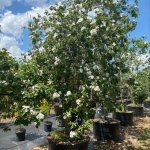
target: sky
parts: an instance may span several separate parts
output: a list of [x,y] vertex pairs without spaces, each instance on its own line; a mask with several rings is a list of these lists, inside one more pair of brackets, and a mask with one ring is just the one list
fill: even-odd
[[[7,48],[8,50],[12,55],[13,56],[17,58],[20,58],[22,53],[24,53],[29,50],[30,50],[32,46],[30,41],[29,34],[27,27],[29,22],[35,16],[37,16],[37,13],[43,13],[45,9],[56,2],[62,1],[60,0],[0,0],[0,24],[1,28],[0,37],[0,48]],[[148,38],[146,40],[150,42],[150,0],[139,0],[139,11],[140,15],[138,19],[136,20],[138,24],[135,31],[129,34],[132,37],[138,38],[144,35]]]

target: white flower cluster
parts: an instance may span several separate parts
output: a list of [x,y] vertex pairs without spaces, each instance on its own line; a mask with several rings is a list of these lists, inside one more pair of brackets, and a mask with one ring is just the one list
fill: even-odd
[[58,65],[60,61],[61,60],[57,57],[55,57],[55,60],[54,65]]
[[81,101],[80,99],[77,99],[76,102],[77,105],[80,105]]
[[24,112],[30,112],[30,114],[36,116],[37,119],[40,120],[44,119],[44,114],[40,113],[42,112],[36,111],[32,108],[29,106],[23,105],[22,108]]
[[67,91],[66,96],[71,96],[72,95],[71,91]]
[[75,131],[70,131],[70,138],[74,138],[77,134]]
[[82,26],[81,31],[83,31],[87,28],[85,27],[83,27]]
[[57,92],[55,92],[54,94],[53,92],[53,96],[54,100],[55,98],[59,98],[60,96],[61,95]]
[[99,86],[90,85],[92,86],[89,87],[93,90],[99,92],[97,91],[101,91],[100,90]]
[[80,23],[83,22],[83,18],[79,18],[77,22],[78,25]]
[[7,86],[9,84],[7,82],[3,80],[4,81],[0,81],[0,84],[4,85],[2,86]]
[[58,33],[54,33],[53,39],[54,38],[55,39],[58,35]]
[[91,35],[95,35],[97,33],[98,27],[95,28],[90,31]]
[[66,11],[64,14],[65,17],[68,16],[70,12],[67,10]]

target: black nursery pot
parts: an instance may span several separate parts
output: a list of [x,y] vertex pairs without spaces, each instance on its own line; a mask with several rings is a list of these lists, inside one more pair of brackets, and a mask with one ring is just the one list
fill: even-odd
[[93,128],[94,138],[101,141],[102,140],[108,140],[119,141],[120,137],[119,138],[120,131],[119,129],[120,125],[120,121],[116,120],[114,121],[106,122],[102,123],[98,122],[93,122]]
[[133,112],[116,112],[116,119],[119,120],[121,125],[124,126],[128,126],[129,124],[129,126],[132,125],[133,125]]
[[52,130],[52,122],[50,121],[44,121],[44,131],[49,132]]
[[17,141],[24,141],[25,139],[25,137],[26,129],[22,128],[18,129],[16,129],[16,137]]
[[139,117],[143,116],[143,107],[141,106],[127,106],[127,110],[129,111],[133,111],[133,115],[137,117]]
[[55,142],[48,138],[48,150],[88,150],[88,146],[89,140],[85,140],[74,143],[66,143],[60,142],[62,143]]
[[145,108],[150,108],[150,101],[144,101],[143,104]]

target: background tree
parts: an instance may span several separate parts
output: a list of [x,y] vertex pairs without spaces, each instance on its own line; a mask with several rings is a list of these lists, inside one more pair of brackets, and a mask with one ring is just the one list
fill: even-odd
[[1,110],[3,114],[4,112],[6,116],[9,117],[13,116],[13,105],[18,98],[19,98],[21,90],[21,81],[18,74],[18,69],[19,65],[17,61],[11,56],[7,50],[3,48],[3,49],[0,50],[0,110]]

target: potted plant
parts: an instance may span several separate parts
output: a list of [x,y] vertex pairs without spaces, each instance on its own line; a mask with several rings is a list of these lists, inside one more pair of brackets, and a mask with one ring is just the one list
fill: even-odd
[[149,97],[143,101],[143,104],[145,108],[150,108],[150,97]]
[[85,128],[86,130],[88,125],[89,127],[89,122],[86,122],[83,127],[76,129],[78,130],[70,131],[69,136],[66,134],[64,130],[62,131],[57,131],[59,130],[53,131],[50,133],[49,134],[47,138],[48,138],[48,144],[49,142],[48,149],[51,150],[55,150],[55,149],[59,150],[63,150],[70,149],[68,150],[76,149],[74,150],[81,149],[86,150],[88,149],[89,137],[89,136],[85,134]]
[[127,106],[128,111],[133,111],[134,116],[138,116],[136,117],[140,116],[143,116],[143,108],[142,104],[134,103],[132,103],[128,105]]
[[[94,137],[95,139],[104,141],[107,140],[111,140],[118,141],[120,138],[119,133],[120,135],[120,131],[119,129],[120,125],[120,121],[116,120],[114,117],[114,113],[112,113],[112,111],[111,106],[109,112],[110,113],[106,113],[107,108],[106,110],[103,105],[100,105],[97,109],[96,111],[95,118],[93,121],[93,131]],[[111,117],[110,115],[111,113]]]
[[[105,10],[101,10],[101,4],[97,3],[97,1],[79,1],[77,0],[64,3],[59,3],[51,7],[45,11],[44,15],[39,15],[30,22],[29,26],[31,38],[33,45],[33,52],[30,64],[35,63],[34,67],[39,67],[40,72],[45,73],[45,79],[41,77],[43,81],[36,77],[31,84],[39,79],[45,85],[49,79],[49,86],[51,89],[51,96],[53,103],[54,101],[60,99],[59,106],[61,106],[63,110],[61,116],[65,121],[65,128],[64,132],[56,134],[56,137],[63,137],[60,141],[54,138],[55,134],[49,134],[48,138],[49,146],[49,150],[52,149],[51,143],[58,145],[61,143],[61,147],[68,145],[65,140],[66,139],[70,142],[68,149],[77,148],[76,144],[78,145],[81,142],[87,141],[84,135],[84,130],[86,130],[90,127],[89,120],[91,112],[93,113],[93,107],[92,109],[89,102],[91,99],[91,93],[96,97],[94,101],[102,102],[109,101],[114,102],[116,97],[119,79],[119,70],[124,71],[126,68],[124,62],[127,53],[123,50],[128,49],[129,42],[127,37],[129,32],[136,26],[128,17],[127,21],[121,18],[122,12],[129,13],[129,16],[137,17],[137,10],[129,11],[128,10],[134,7],[129,8],[121,1],[117,3],[110,2],[107,7],[104,1],[102,3],[106,9],[111,9],[114,4],[113,8],[120,12],[117,13],[118,17],[105,14]],[[91,11],[95,12],[95,17],[88,15]],[[114,28],[114,22],[120,22],[117,28]],[[114,35],[117,35],[114,41]],[[86,142],[86,150],[88,142]],[[111,121],[114,122],[110,119],[106,119]]]
[[[22,109],[18,107],[17,108],[18,111],[16,111],[15,116],[16,119],[14,124],[18,126],[16,129],[15,134],[16,132],[16,138],[18,141],[22,141],[25,140],[26,129],[20,125],[27,126],[32,123],[34,123],[37,128],[43,120],[44,119],[44,115],[39,111],[38,110],[34,110],[32,107],[23,105],[22,108]],[[17,104],[16,105],[17,107]]]
[[125,126],[132,125],[133,125],[133,112],[132,111],[128,111],[127,108],[126,101],[125,103],[121,103],[119,104],[118,102],[118,105],[116,109],[116,114],[115,115],[117,120],[119,120],[121,125]]
[[42,115],[43,113],[45,117],[44,118],[44,131],[49,132],[52,130],[52,121],[49,120],[50,111],[51,107],[51,104],[49,103],[48,102],[44,97],[41,101],[40,106],[40,110],[42,113]]

